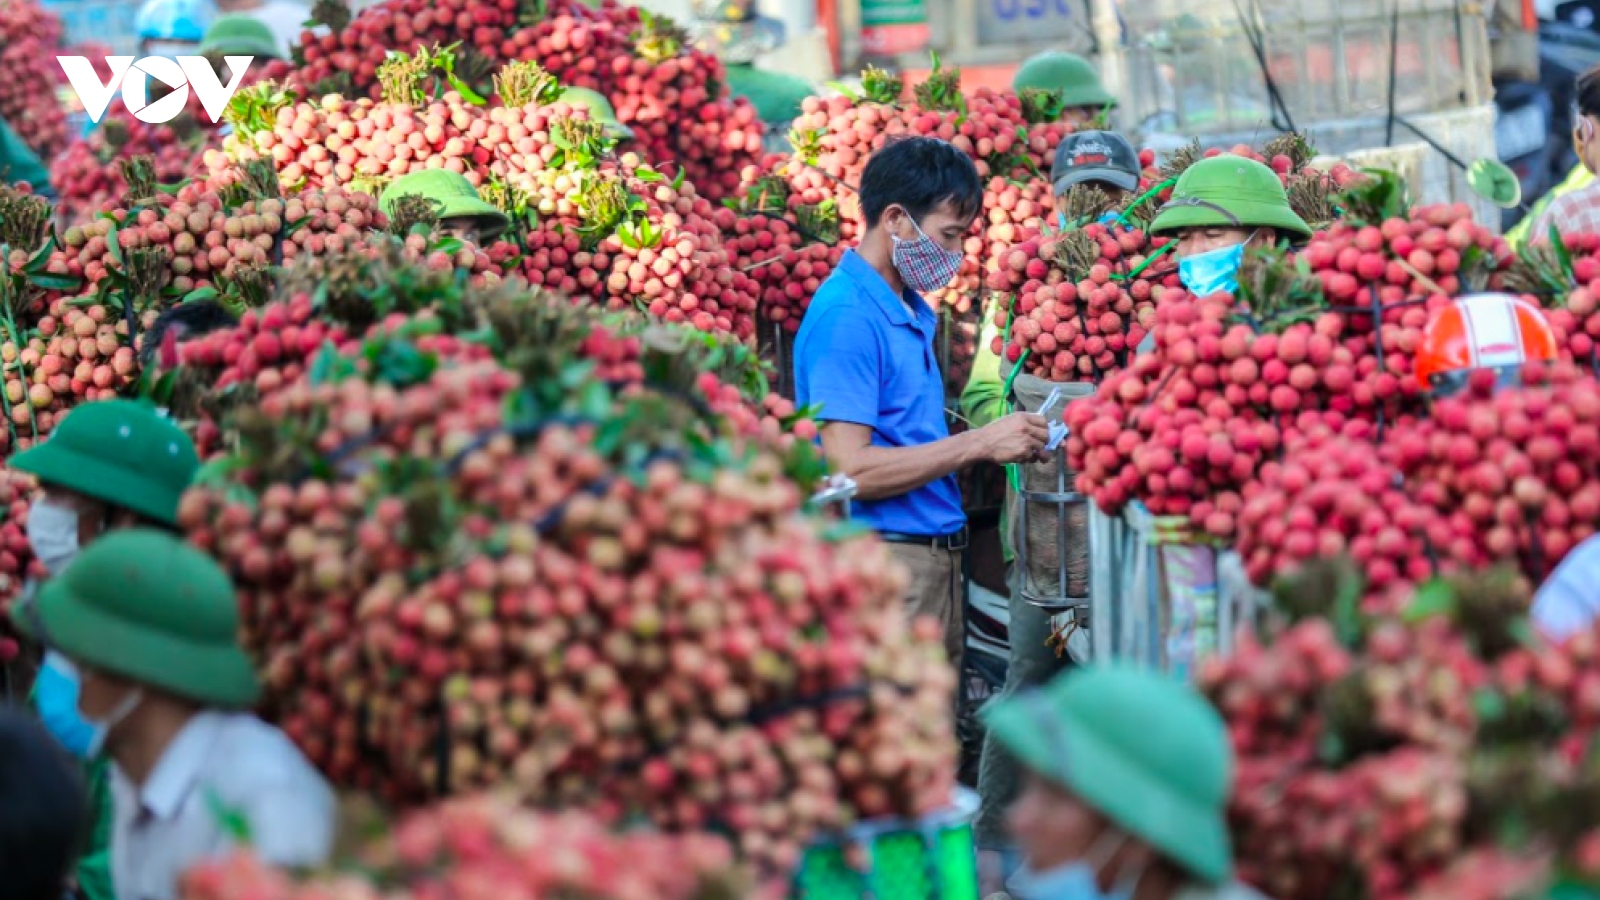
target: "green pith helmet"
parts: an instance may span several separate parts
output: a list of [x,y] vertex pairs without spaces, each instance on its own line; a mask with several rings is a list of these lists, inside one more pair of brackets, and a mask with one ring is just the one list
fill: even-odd
[[509,226],[509,219],[502,211],[480,198],[476,190],[463,174],[444,169],[424,169],[398,177],[387,186],[380,200],[380,206],[386,216],[392,214],[395,204],[401,196],[419,195],[438,203],[440,220],[467,218],[476,220],[482,232],[481,238],[485,241],[494,239]]
[[1232,776],[1232,757],[1224,723],[1212,707],[1189,686],[1163,674],[1112,664],[1068,671],[1042,688],[991,704],[982,714],[988,730],[1021,764],[1061,787],[1207,884],[1220,884],[1232,878],[1232,857],[1225,812]]
[[1065,108],[1086,107],[1098,109],[1117,105],[1116,99],[1105,90],[1093,65],[1081,56],[1059,51],[1046,51],[1028,59],[1017,70],[1013,79],[1013,90],[1019,92],[1028,88],[1042,89],[1058,96]]
[[92,543],[57,577],[45,583],[33,600],[15,606],[12,616],[22,633],[89,668],[120,676],[208,706],[227,708],[249,708],[260,694],[252,663],[238,643],[239,622],[235,594],[229,578],[214,560],[178,537],[150,529],[128,529],[114,532]]
[[1179,177],[1169,201],[1162,209],[1148,231],[1154,236],[1194,227],[1274,228],[1303,239],[1311,236],[1312,230],[1290,206],[1283,186],[1277,175],[1266,165],[1244,157],[1223,154],[1195,162]]
[[199,47],[199,54],[203,56],[239,55],[273,59],[281,58],[276,39],[266,24],[250,16],[237,14],[220,17],[207,31]]
[[580,87],[568,87],[563,90],[556,100],[572,106],[580,106],[587,109],[591,119],[599,123],[607,136],[619,141],[632,140],[634,136],[632,129],[620,122],[610,101],[598,91]]
[[47,440],[12,457],[9,467],[32,474],[44,483],[59,486],[132,511],[163,524],[176,525],[179,500],[199,467],[199,460],[192,441],[180,428],[144,403],[117,399],[81,405],[63,417]]

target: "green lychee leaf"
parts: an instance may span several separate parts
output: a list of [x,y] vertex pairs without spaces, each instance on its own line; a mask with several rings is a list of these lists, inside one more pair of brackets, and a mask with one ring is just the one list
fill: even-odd
[[68,292],[76,290],[81,283],[80,279],[71,276],[49,273],[38,273],[27,276],[29,283],[41,289]]
[[486,106],[488,101],[476,92],[452,71],[446,72],[446,78],[452,88],[457,91],[468,104],[476,106]]
[[45,270],[51,254],[57,247],[57,239],[53,232],[48,235],[44,244],[28,260],[24,267],[23,271],[31,275],[46,274]]
[[1402,612],[1402,618],[1407,622],[1413,623],[1440,616],[1447,617],[1454,615],[1456,607],[1456,593],[1454,588],[1447,580],[1436,578],[1420,586],[1410,602]]
[[1507,707],[1505,698],[1500,691],[1492,689],[1481,689],[1473,693],[1471,700],[1475,714],[1482,723],[1497,720],[1505,715]]
[[120,246],[119,231],[114,219],[113,220],[106,238],[109,253],[113,261],[119,266],[124,264],[122,249]]
[[[234,476],[248,468],[248,461],[239,455],[228,455],[209,460],[201,465],[196,471],[191,482],[194,486],[211,487],[223,487],[235,480]],[[163,379],[176,374],[174,370],[166,374]]]

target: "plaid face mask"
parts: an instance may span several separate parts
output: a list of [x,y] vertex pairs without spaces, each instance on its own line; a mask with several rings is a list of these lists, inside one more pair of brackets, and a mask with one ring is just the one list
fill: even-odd
[[946,250],[925,234],[913,219],[913,226],[919,236],[912,240],[903,240],[893,235],[892,262],[907,286],[919,293],[926,293],[938,290],[946,286],[959,270],[964,258],[963,253]]

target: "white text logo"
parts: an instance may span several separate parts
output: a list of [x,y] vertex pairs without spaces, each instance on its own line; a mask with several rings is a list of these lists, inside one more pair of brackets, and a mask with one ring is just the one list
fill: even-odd
[[[120,85],[125,106],[139,120],[154,124],[169,122],[187,106],[189,87],[193,88],[207,114],[216,123],[236,91],[253,56],[224,56],[232,77],[225,87],[206,58],[198,56],[152,57],[111,56],[105,58],[111,70],[110,83],[102,83],[91,62],[83,56],[57,56],[58,60],[92,121],[99,122]],[[151,77],[173,88],[171,92],[153,103],[149,101],[147,81]]]

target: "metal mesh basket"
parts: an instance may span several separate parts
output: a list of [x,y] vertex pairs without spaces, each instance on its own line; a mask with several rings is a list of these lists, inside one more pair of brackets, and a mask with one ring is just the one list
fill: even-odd
[[[837,838],[820,841],[806,852],[794,881],[792,897],[801,900],[978,900],[978,884],[973,822],[979,805],[976,794],[960,789],[951,807],[917,821],[888,820],[863,823]],[[865,856],[865,870],[852,866],[852,857],[858,860]]]

